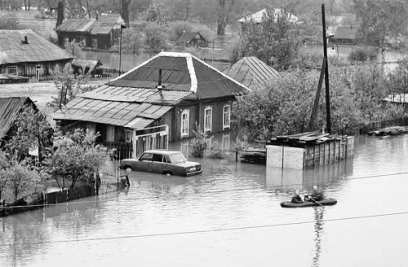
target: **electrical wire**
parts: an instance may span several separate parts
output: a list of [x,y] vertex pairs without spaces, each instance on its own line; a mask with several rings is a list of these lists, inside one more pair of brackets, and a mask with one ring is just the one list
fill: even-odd
[[[257,225],[236,227],[204,229],[188,231],[171,232],[163,233],[156,233],[146,234],[132,235],[110,236],[90,238],[69,239],[61,240],[48,241],[34,242],[27,242],[21,244],[23,245],[40,245],[45,244],[68,243],[98,241],[120,240],[127,239],[142,239],[146,238],[159,237],[178,236],[200,234],[219,232],[244,231],[246,230],[261,229],[292,226],[298,225],[313,224],[317,222],[314,220],[309,220],[305,221],[299,221],[283,223],[271,224]],[[328,219],[323,219],[322,222],[331,222],[348,221],[366,219],[385,217],[405,215],[408,215],[408,211],[397,211],[395,212],[385,213],[364,215],[356,216],[344,217]],[[13,246],[13,243],[8,243],[4,244],[0,244],[0,247],[4,247]]]
[[[0,212],[2,208],[5,210],[9,209],[39,207],[48,207],[64,205],[76,205],[90,203],[99,203],[114,200],[111,198],[100,199],[95,196],[94,200],[72,201],[58,203],[52,204],[44,204],[32,205],[20,206],[0,207]],[[401,175],[408,174],[408,172],[395,172],[397,173],[380,174],[376,175],[349,177],[351,178],[343,177],[340,178],[336,181],[351,181],[367,179],[374,179]],[[197,192],[197,194],[215,194],[231,192],[247,191],[251,191],[259,189],[265,189],[262,187],[250,187],[246,188],[239,188],[220,190],[213,190],[207,191]],[[275,186],[271,186],[267,188],[266,193],[271,191],[273,189],[278,189],[290,187],[295,186],[300,186],[305,185],[302,183],[298,183],[296,184],[292,184]],[[148,200],[159,199],[161,196],[152,196],[148,197],[142,197],[130,199],[131,201],[144,200]],[[127,193],[127,197],[128,196],[138,195],[138,192],[134,192],[132,193]],[[115,191],[111,193],[115,193],[119,191]]]

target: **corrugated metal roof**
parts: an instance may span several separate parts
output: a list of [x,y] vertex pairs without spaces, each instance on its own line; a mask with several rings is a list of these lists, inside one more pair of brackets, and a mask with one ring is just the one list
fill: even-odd
[[135,88],[129,87],[123,87],[104,85],[92,91],[80,95],[81,97],[101,100],[105,100],[122,102],[145,103],[167,105],[173,105],[178,103],[184,98],[192,94],[192,92],[167,90],[167,89],[159,91],[158,89]]
[[153,122],[155,120],[148,119],[137,117],[132,121],[128,123],[125,127],[135,129],[143,129],[145,128]]
[[117,29],[124,25],[124,21],[120,15],[121,14],[107,14],[105,15],[101,15],[98,19],[92,18],[74,18],[65,20],[59,27],[58,25],[57,31],[62,32],[88,32],[92,34],[108,34],[113,29]]
[[26,103],[30,103],[34,105],[31,100],[27,97],[7,97],[3,98],[0,98],[0,139],[4,138],[5,137],[15,121],[18,115]]
[[[52,61],[69,60],[73,58],[69,53],[30,30],[0,30],[0,64],[10,64],[24,62],[43,62]],[[24,37],[27,37],[28,42],[27,44],[23,43]]]
[[[155,105],[147,103],[135,103],[101,100],[78,97],[69,102],[68,104],[64,109],[59,111],[54,114],[54,120],[62,120],[85,121],[106,124],[127,127],[130,123],[134,122],[136,118],[142,118],[153,121],[161,117],[170,110],[172,109],[172,106],[167,106]],[[134,125],[138,126],[141,124],[134,123]]]
[[162,83],[167,90],[190,91],[196,90],[195,95],[201,99],[208,98],[214,98],[242,94],[247,92],[248,88],[204,62],[188,53],[181,53],[163,52],[143,64],[135,68],[118,78],[108,83],[111,86],[144,88],[156,88],[159,80],[159,70],[162,70]]
[[64,21],[61,25],[58,26],[57,31],[64,32],[87,32],[91,30],[91,28],[96,21],[95,19],[83,18],[71,18],[73,19],[68,19]]
[[351,25],[349,26],[338,26],[334,32],[334,37],[333,35],[332,39],[348,39],[352,40],[356,39],[358,28],[359,27]]
[[274,69],[266,64],[262,61],[255,57],[244,57],[233,65],[230,69],[225,72],[225,73],[248,87],[253,90],[261,90],[266,88],[272,82],[277,80],[281,77],[279,73]]

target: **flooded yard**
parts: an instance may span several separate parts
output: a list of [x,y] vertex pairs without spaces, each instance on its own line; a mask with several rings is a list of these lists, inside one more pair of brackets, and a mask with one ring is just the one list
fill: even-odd
[[[408,247],[408,232],[405,228],[408,222],[406,191],[408,187],[408,135],[389,138],[361,137],[357,138],[354,158],[322,169],[304,171],[282,171],[278,169],[267,169],[261,165],[235,163],[234,156],[222,160],[202,159],[203,174],[187,178],[138,172],[132,172],[130,191],[83,199],[0,219],[0,266],[73,266],[77,265],[106,266],[269,266],[402,266],[406,265],[404,252]],[[325,194],[338,200],[336,206],[298,209],[282,209],[279,204],[289,198],[293,190],[309,191],[315,183],[325,188]]]

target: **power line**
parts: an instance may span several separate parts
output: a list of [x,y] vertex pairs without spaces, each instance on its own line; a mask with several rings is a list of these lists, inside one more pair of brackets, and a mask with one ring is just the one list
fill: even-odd
[[[52,204],[43,204],[20,206],[4,207],[4,209],[24,208],[37,207],[45,207],[65,205],[73,205],[91,203],[99,203],[109,201],[113,198],[98,199],[96,198],[93,200],[75,201],[71,201]],[[343,177],[340,178],[336,181],[349,181],[369,179],[373,179],[401,175],[408,174],[408,172],[398,172],[396,173],[392,173],[375,175],[350,177],[351,178]],[[220,190],[214,190],[199,192],[196,194],[214,194],[230,192],[249,191],[260,189],[264,189],[261,187],[250,187],[246,188],[239,188]],[[292,184],[272,186],[268,187],[266,191],[267,192],[273,189],[279,189],[294,186],[300,186],[305,185],[302,183],[295,183],[297,184]],[[144,200],[148,200],[159,199],[161,196],[151,196],[147,197],[143,197],[131,199],[131,201]],[[128,193],[127,196],[139,195],[137,191],[132,193]]]
[[[247,226],[238,227],[222,228],[205,229],[189,231],[172,232],[162,233],[157,233],[134,235],[124,235],[118,236],[89,238],[75,239],[71,239],[48,241],[22,243],[22,245],[40,245],[45,244],[68,243],[98,241],[118,240],[129,239],[139,239],[155,237],[160,237],[177,236],[186,235],[201,234],[217,232],[244,231],[244,230],[261,229],[292,226],[299,225],[312,224],[317,222],[314,220],[310,220],[306,221],[288,222],[286,223],[270,224]],[[324,222],[330,222],[349,221],[354,220],[376,218],[394,216],[404,215],[408,215],[408,211],[399,211],[401,212],[396,212],[376,214],[355,216],[336,218],[328,219],[324,219],[320,221]],[[15,244],[9,243],[4,244],[0,244],[0,248],[1,247],[11,246]]]

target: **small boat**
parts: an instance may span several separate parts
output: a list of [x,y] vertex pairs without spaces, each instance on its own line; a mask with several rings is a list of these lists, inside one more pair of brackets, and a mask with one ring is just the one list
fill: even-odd
[[329,206],[337,204],[337,200],[332,198],[328,198],[323,200],[314,202],[312,201],[307,201],[296,203],[294,203],[290,201],[283,202],[281,203],[281,207],[288,208],[297,208],[304,207],[323,206]]

